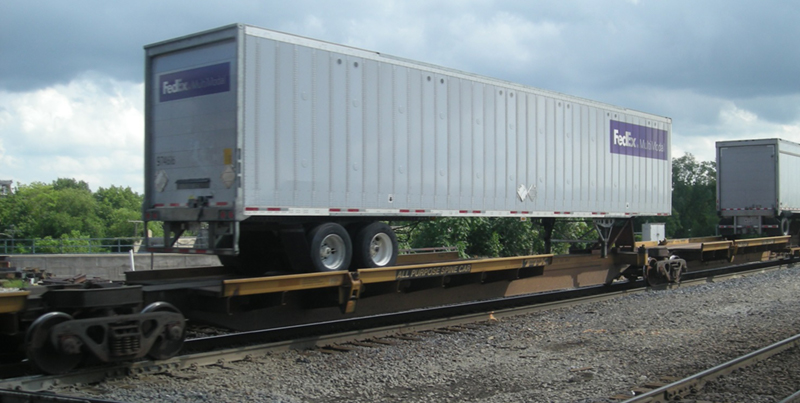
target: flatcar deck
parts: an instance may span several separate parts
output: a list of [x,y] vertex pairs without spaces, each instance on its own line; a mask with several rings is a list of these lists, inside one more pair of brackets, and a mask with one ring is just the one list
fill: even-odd
[[27,291],[12,291],[8,292],[0,292],[0,314],[16,313],[24,310],[27,298],[31,293]]

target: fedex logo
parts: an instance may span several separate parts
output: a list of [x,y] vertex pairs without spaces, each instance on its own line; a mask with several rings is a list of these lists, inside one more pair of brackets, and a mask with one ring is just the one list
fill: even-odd
[[619,134],[619,130],[614,128],[613,132],[614,144],[624,147],[637,147],[636,143],[637,139],[632,137],[630,131],[626,131],[624,136]]
[[176,79],[173,84],[169,84],[166,80],[162,84],[162,94],[171,94],[189,90],[189,84],[185,82],[181,79]]
[[609,129],[610,151],[611,153],[634,157],[638,157],[665,160],[669,160],[669,131],[656,127],[656,124],[650,124],[646,126],[613,120],[611,120]]
[[159,101],[164,102],[200,96],[226,92],[230,90],[231,71],[229,62],[190,69],[162,75],[159,78]]

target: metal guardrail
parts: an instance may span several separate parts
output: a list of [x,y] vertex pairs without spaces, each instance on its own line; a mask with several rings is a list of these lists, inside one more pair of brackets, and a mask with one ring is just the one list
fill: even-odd
[[143,237],[131,237],[127,238],[66,238],[44,239],[0,239],[0,254],[6,255],[17,254],[80,254],[113,253],[127,253],[132,249],[135,253],[143,242]]

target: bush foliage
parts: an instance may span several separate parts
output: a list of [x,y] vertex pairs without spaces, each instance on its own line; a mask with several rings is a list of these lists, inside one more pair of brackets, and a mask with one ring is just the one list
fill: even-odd
[[93,193],[86,182],[73,179],[60,178],[49,184],[37,182],[28,185],[18,184],[11,194],[0,198],[0,231],[8,238],[45,240],[44,244],[37,242],[37,246],[62,245],[65,239],[76,239],[73,246],[88,246],[81,238],[108,238],[141,236],[143,229],[141,223],[137,226],[133,221],[141,220],[141,206],[143,197],[128,187],[118,187],[100,188]]
[[[141,205],[144,197],[126,187],[99,188],[94,194],[86,182],[73,179],[60,178],[49,184],[38,182],[27,185],[20,184],[10,195],[0,198],[0,231],[15,238],[37,239],[36,248],[68,248],[77,252],[86,251],[90,238],[134,237],[142,235],[143,228],[131,222],[141,220]],[[498,257],[537,254],[545,252],[543,227],[538,219],[496,218],[473,217],[469,218],[442,218],[434,220],[402,223],[397,227],[400,246],[406,248],[456,246],[464,257]],[[717,222],[716,203],[716,167],[714,162],[698,161],[688,153],[672,160],[672,215],[666,219],[666,230],[668,238],[715,235]],[[591,220],[566,221],[558,220],[554,230],[553,239],[597,239]],[[570,245],[564,243],[553,243],[553,253],[566,253]],[[153,225],[150,229],[158,236],[161,232],[161,226]],[[640,223],[654,220],[641,218]]]

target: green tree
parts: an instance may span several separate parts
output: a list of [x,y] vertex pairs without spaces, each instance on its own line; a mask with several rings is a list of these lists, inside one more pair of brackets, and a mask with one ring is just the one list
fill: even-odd
[[78,181],[72,178],[57,178],[52,184],[54,190],[58,191],[66,189],[75,189],[91,193],[91,191],[88,183],[84,181]]
[[90,237],[82,234],[78,231],[73,230],[68,234],[62,234],[60,238],[55,238],[48,236],[35,242],[37,253],[48,253],[52,254],[63,253],[91,253],[108,252],[108,249],[100,247],[102,241],[96,240],[89,240]]
[[[98,214],[105,224],[107,237],[125,237],[140,236],[142,230],[141,226],[137,227],[133,221],[137,221],[141,220],[141,212],[142,196],[128,188],[112,186],[109,188],[100,188],[95,192],[94,197],[98,204]],[[139,233],[136,233],[138,228]]]
[[682,157],[673,159],[672,164],[673,173],[672,178],[672,216],[666,220],[666,230],[668,238],[682,238],[715,235],[718,222],[716,208],[716,164],[712,161],[697,161],[692,154],[687,153]]
[[32,187],[26,193],[30,196],[27,200],[30,214],[36,219],[29,235],[36,238],[42,238],[49,236],[56,238],[60,238],[62,234],[70,234],[73,230],[83,234],[88,234],[94,237],[105,237],[104,224],[97,214],[97,203],[89,190],[79,186],[62,186],[56,182],[51,185],[44,185]]
[[87,182],[72,179],[60,178],[49,184],[35,182],[29,185],[19,184],[10,195],[0,198],[0,232],[14,227],[14,238],[46,238],[59,239],[77,234],[84,238],[119,237],[133,237],[136,227],[132,221],[141,220],[141,212],[142,196],[133,191],[128,187],[119,187],[99,188],[97,192],[92,193]]

